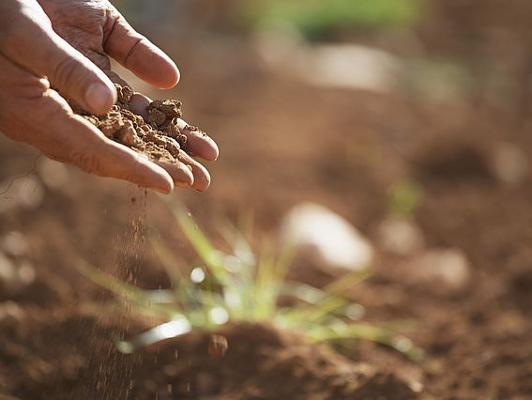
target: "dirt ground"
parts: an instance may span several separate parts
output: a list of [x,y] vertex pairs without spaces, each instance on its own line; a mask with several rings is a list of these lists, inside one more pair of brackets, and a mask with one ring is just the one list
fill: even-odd
[[[424,360],[416,363],[385,347],[369,342],[358,342],[338,352],[267,325],[240,324],[225,326],[219,334],[228,339],[227,354],[215,358],[209,352],[210,334],[198,333],[162,343],[130,356],[119,354],[111,339],[129,336],[152,326],[154,322],[111,307],[109,294],[86,281],[73,266],[80,257],[115,275],[146,288],[168,287],[169,282],[146,241],[145,231],[158,230],[163,238],[175,238],[175,226],[158,197],[121,183],[94,178],[70,169],[60,169],[26,148],[0,138],[0,247],[5,259],[0,258],[0,400],[113,399],[336,399],[446,399],[532,400],[532,177],[528,168],[518,182],[503,180],[493,161],[509,141],[532,162],[531,116],[526,91],[519,82],[530,73],[516,61],[524,58],[532,36],[522,17],[532,8],[524,2],[499,13],[496,0],[486,1],[439,1],[431,19],[417,29],[427,56],[463,57],[467,40],[480,44],[467,53],[495,59],[506,50],[491,34],[502,31],[522,46],[500,61],[515,81],[500,99],[480,84],[470,96],[453,102],[434,102],[402,92],[384,94],[314,87],[266,68],[247,40],[193,41],[171,50],[185,73],[181,86],[170,96],[185,100],[187,119],[213,135],[222,149],[221,160],[212,165],[213,185],[206,194],[178,191],[177,196],[207,230],[221,215],[236,219],[244,210],[254,210],[260,231],[274,233],[289,207],[310,199],[333,209],[357,226],[376,246],[378,255],[373,276],[348,294],[367,309],[366,320],[377,323],[412,321],[415,327],[407,335],[428,354]],[[408,256],[391,255],[379,242],[379,225],[389,217],[388,193],[391,186],[406,179],[417,181],[425,194],[413,217],[423,235],[426,249],[458,249],[468,261],[468,280],[452,288],[436,280],[412,280],[410,273],[425,254],[424,248]],[[328,279],[305,271],[305,265],[296,265],[300,279],[324,285]],[[186,261],[191,249],[179,243],[176,250]],[[16,266],[17,275],[4,273],[7,264]]]

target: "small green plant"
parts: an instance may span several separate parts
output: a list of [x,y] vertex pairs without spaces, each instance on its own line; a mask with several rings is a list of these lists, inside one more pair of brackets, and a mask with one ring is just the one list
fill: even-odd
[[[344,295],[347,289],[363,280],[368,274],[359,272],[348,274],[323,288],[319,288],[297,282],[286,281],[286,275],[293,256],[293,251],[287,247],[279,249],[270,241],[264,241],[260,251],[256,254],[242,233],[231,225],[219,230],[232,251],[228,253],[218,250],[196,224],[190,215],[182,209],[175,209],[174,213],[181,229],[199,256],[202,263],[185,273],[178,265],[170,250],[158,240],[151,241],[173,284],[173,289],[152,291],[140,289],[86,265],[81,265],[81,271],[94,282],[108,289],[146,315],[159,317],[166,322],[128,341],[118,341],[118,349],[125,353],[130,353],[156,342],[188,333],[195,329],[204,330],[214,330],[227,323],[240,321],[259,322],[269,322],[280,328],[295,330],[318,342],[346,341],[356,339],[367,339],[389,346],[414,359],[418,359],[422,353],[409,339],[390,330],[358,321],[365,310],[361,305],[349,301]],[[281,297],[291,298],[293,305],[284,307],[278,304]]]
[[396,182],[388,191],[388,208],[389,212],[392,216],[404,218],[408,219],[411,218],[419,206],[423,198],[423,191],[421,186],[415,182],[407,179]]
[[247,20],[256,26],[262,27],[291,26],[308,38],[318,38],[329,31],[340,28],[361,27],[369,28],[373,27],[404,26],[413,24],[419,17],[422,4],[420,0],[308,0],[304,1],[290,0],[273,0],[275,1],[249,2],[242,2],[243,12]]

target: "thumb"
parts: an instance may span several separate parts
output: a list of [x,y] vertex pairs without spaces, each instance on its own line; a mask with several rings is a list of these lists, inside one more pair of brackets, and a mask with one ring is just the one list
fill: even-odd
[[43,75],[47,76],[52,86],[55,88],[65,97],[72,100],[86,110],[98,115],[104,114],[109,111],[116,101],[117,97],[115,86],[107,76],[94,64],[60,37],[54,33],[49,39],[49,51],[51,54],[47,60],[43,59],[41,70]]
[[99,115],[108,112],[116,101],[116,90],[110,79],[94,64],[53,31],[50,25],[46,23],[39,24],[33,19],[23,19],[21,25],[11,35],[8,45],[3,49],[7,56],[20,65],[37,75],[47,77],[51,84],[55,88],[65,97],[72,100],[87,111]]

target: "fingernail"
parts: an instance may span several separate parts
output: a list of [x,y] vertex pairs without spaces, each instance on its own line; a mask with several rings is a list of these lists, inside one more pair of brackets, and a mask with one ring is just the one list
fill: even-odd
[[111,108],[115,101],[114,94],[110,88],[103,84],[99,83],[92,83],[86,91],[85,95],[85,99],[87,104],[91,109],[90,111],[94,112],[98,114],[104,114]]
[[150,189],[159,193],[164,194],[170,194],[174,189],[174,185],[173,181],[169,180],[165,180],[165,182],[161,182],[160,181],[158,185],[151,185]]
[[164,195],[168,195],[169,194],[173,191],[174,187],[173,185],[170,189],[168,188],[155,187],[151,187],[150,189],[156,192]]

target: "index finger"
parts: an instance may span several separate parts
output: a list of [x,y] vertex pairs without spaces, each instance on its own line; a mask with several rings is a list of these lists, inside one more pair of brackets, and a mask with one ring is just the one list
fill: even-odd
[[152,43],[145,37],[134,30],[120,13],[115,9],[113,9],[110,21],[111,24],[105,39],[104,48],[105,52],[112,57],[126,68],[130,70],[141,79],[159,88],[166,89],[173,87],[177,84],[180,78],[179,70],[175,64],[165,53]]

